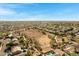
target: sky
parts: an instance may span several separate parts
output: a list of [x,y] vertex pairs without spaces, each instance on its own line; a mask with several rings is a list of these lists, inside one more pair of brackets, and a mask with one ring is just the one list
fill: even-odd
[[79,19],[79,3],[15,3],[17,4],[13,3],[0,3],[0,21],[78,21]]

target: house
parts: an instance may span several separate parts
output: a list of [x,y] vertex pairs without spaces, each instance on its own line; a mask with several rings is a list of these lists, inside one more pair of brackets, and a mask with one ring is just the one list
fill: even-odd
[[19,45],[20,44],[18,39],[15,37],[11,39],[14,45]]
[[13,36],[12,31],[8,36],[8,37],[12,37]]
[[17,38],[13,38],[12,41],[17,41],[18,39]]
[[58,44],[62,44],[63,40],[62,42],[62,37],[60,36],[55,36],[56,43]]
[[34,53],[33,51],[33,56],[39,56],[41,53],[34,47],[33,46]]
[[59,49],[56,49],[54,50],[55,54],[53,55],[57,56],[59,56],[68,55],[66,53]]
[[74,47],[75,47],[76,52],[79,52],[79,44],[76,42],[72,42]]
[[15,46],[20,44],[18,40],[14,41],[13,42],[13,43]]
[[0,52],[2,48],[2,42],[0,42]]
[[15,46],[11,47],[11,51],[13,55],[16,55],[21,53],[21,47],[17,45],[18,46]]
[[41,53],[38,51],[34,51],[33,56],[39,56]]
[[76,52],[79,52],[79,44],[75,46]]
[[2,47],[1,45],[0,48],[0,52],[2,48]]
[[63,50],[67,53],[71,53],[75,52],[75,50],[74,46],[70,45],[66,45]]

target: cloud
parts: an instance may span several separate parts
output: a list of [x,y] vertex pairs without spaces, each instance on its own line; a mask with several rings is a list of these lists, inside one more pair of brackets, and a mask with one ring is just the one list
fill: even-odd
[[2,16],[13,15],[17,13],[13,10],[5,8],[0,8],[0,16]]

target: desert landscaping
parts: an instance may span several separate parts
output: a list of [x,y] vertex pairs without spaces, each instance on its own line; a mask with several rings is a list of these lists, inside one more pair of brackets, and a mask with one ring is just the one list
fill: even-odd
[[63,21],[59,22],[60,21],[54,22],[56,21],[1,21],[0,24],[0,56],[79,56],[79,22],[74,21],[70,22],[72,21],[67,22]]

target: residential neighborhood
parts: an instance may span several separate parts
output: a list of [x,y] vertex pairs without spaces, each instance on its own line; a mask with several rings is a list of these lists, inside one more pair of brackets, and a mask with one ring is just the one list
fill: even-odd
[[[0,56],[79,56],[79,33],[78,35],[79,30],[79,26],[78,22],[42,22],[44,21],[40,22],[22,22],[18,21],[20,22],[7,22],[1,23],[0,23],[1,25],[0,26],[1,26],[5,23],[5,25],[8,24],[9,26],[8,25],[7,30],[3,29],[3,31],[1,28],[0,33]],[[19,27],[20,24],[21,24],[23,25]],[[6,26],[3,27],[6,28]],[[11,28],[14,27],[13,29]],[[16,25],[14,24],[16,23]],[[27,24],[28,23],[30,24]],[[16,30],[15,28],[16,27]]]

